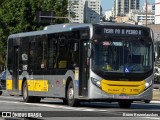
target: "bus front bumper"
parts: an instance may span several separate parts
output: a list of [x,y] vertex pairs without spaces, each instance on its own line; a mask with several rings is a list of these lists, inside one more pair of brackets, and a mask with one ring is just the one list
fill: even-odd
[[105,101],[105,100],[108,101],[115,101],[124,100],[122,99],[127,100],[137,101],[148,100],[152,100],[153,94],[153,85],[152,85],[148,88],[144,90],[144,91],[139,94],[135,95],[119,94],[109,94],[101,90],[101,89],[94,85],[93,85],[89,88],[89,92],[88,99],[97,100],[95,99]]

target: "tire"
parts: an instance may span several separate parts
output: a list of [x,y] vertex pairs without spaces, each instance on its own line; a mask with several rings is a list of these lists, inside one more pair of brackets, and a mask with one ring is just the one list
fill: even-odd
[[11,96],[15,96],[13,94],[9,94]]
[[144,100],[145,103],[150,103],[150,100]]
[[72,80],[71,82],[70,80],[67,92],[67,97],[68,105],[72,107],[74,107],[78,106],[79,102],[78,100],[74,98],[74,88]]
[[23,90],[22,88],[23,92],[22,90],[23,99],[25,102],[30,103],[35,101],[34,98],[34,97],[28,95],[28,90],[27,79],[23,84]]
[[40,103],[41,99],[40,97],[33,97],[34,100],[32,101],[35,103]]
[[61,99],[63,100],[63,104],[66,105],[68,104],[68,102],[66,98]]
[[123,100],[125,101],[119,101],[119,107],[122,108],[130,108],[132,102],[131,101],[127,101]]
[[1,96],[3,92],[1,86],[0,87],[0,94]]

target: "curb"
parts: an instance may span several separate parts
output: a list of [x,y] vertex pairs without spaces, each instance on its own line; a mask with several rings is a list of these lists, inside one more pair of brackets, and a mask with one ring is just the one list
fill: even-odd
[[153,100],[149,103],[160,103],[160,100]]

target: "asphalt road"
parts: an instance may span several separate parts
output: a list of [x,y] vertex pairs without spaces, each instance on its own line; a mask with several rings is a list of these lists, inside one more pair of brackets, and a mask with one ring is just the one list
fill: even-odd
[[[49,120],[53,120],[57,119],[62,120],[70,120],[74,119],[79,120],[108,120],[154,120],[160,120],[160,101],[153,101],[152,100],[150,104],[146,104],[143,102],[136,102],[132,104],[130,109],[125,109],[119,108],[118,104],[116,103],[104,103],[98,102],[94,103],[84,102],[78,107],[70,107],[66,105],[63,105],[62,100],[49,98],[42,99],[40,103],[24,103],[22,97],[18,96],[10,96],[6,93],[4,93],[0,98],[0,111],[3,112],[0,116],[4,115],[0,119],[5,120],[28,120],[34,117],[37,117],[33,119],[36,120],[44,120],[42,119]],[[11,113],[14,118],[12,118],[4,117],[8,111],[7,115]],[[15,115],[25,116],[23,117],[30,115],[29,118],[19,118]]]

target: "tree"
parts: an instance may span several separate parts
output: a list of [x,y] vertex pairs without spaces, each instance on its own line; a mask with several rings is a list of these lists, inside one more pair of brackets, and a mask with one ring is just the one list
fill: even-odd
[[[55,0],[54,11],[55,11],[57,17],[67,17],[68,11],[67,9],[68,8],[68,0]],[[57,19],[55,20],[56,23],[63,23],[66,22],[66,20],[65,19]],[[68,20],[67,21],[68,21]]]
[[[67,12],[67,0],[1,0],[0,3],[0,52],[0,56],[4,56],[5,54],[7,41],[7,37],[11,34],[22,32],[26,32],[30,31],[39,30],[43,28],[47,24],[38,23],[36,19],[36,13],[39,11],[52,11],[54,10],[57,16],[66,16]],[[57,22],[60,23],[65,21],[63,20],[58,19]],[[3,62],[0,63],[4,63],[4,61],[2,60]]]

